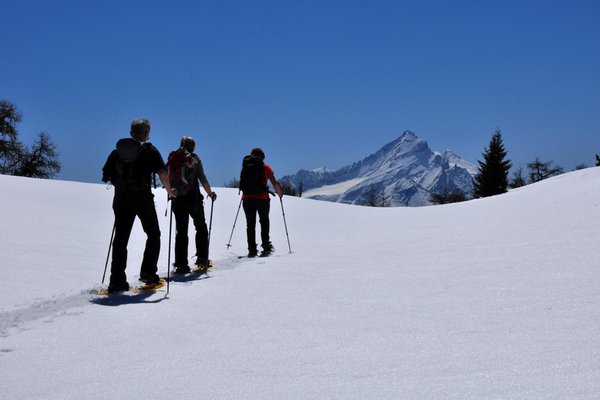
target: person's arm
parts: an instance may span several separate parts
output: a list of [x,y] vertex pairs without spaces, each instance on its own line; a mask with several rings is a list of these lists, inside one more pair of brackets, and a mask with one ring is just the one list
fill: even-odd
[[114,169],[116,159],[118,155],[116,150],[113,150],[108,157],[106,162],[103,168],[102,169],[102,180],[105,184],[106,183],[113,177],[114,173]]
[[178,196],[175,190],[171,188],[168,174],[166,170],[161,168],[158,172],[159,177],[169,196],[174,198]]
[[214,202],[216,199],[216,193],[213,192],[209,183],[206,177],[202,163],[199,157],[195,156],[198,161],[197,170],[197,175],[199,180],[206,192],[209,198],[210,197]]
[[281,186],[277,180],[276,179],[274,173],[269,177],[269,179],[275,190],[277,194],[281,199],[283,195],[282,191]]
[[215,192],[213,192],[210,185],[208,181],[207,180],[201,183],[206,192],[208,196],[209,197],[214,201],[215,201],[217,196]]
[[153,171],[159,175],[159,178],[167,191],[168,195],[173,198],[177,196],[176,190],[172,189],[170,185],[169,176],[167,171],[167,167],[159,151],[150,143],[145,143],[144,146],[148,146],[148,150],[150,154],[150,161]]

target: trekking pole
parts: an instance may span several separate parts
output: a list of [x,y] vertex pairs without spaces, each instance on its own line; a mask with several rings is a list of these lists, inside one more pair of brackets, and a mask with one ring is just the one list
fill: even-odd
[[286,220],[283,204],[282,199],[282,197],[280,197],[280,201],[282,212],[284,223],[287,240],[288,244],[289,251],[290,255],[292,252],[289,237]]
[[170,214],[169,232],[168,249],[168,254],[167,275],[167,295],[169,294],[170,282],[170,273],[171,245],[172,231],[173,209],[173,204],[171,201]]
[[116,220],[115,223],[114,222],[113,227],[110,241],[107,256],[104,271],[102,279],[102,284],[104,284],[107,267],[111,250],[113,242],[115,232],[116,224]]
[[209,226],[207,242],[207,265],[208,267],[209,258],[210,246],[210,242],[212,226],[212,219],[213,215],[214,201],[212,197],[211,198],[211,207],[209,221]]
[[231,241],[235,227],[236,223],[239,213],[242,204],[242,200],[241,198],[239,204],[238,209],[236,215],[231,233],[228,244],[226,245],[228,250],[230,246],[231,248]]

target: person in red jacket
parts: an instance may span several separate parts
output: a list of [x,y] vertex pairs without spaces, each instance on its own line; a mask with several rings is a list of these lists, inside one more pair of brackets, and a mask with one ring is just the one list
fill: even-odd
[[273,252],[274,248],[270,240],[270,222],[269,218],[270,204],[270,200],[268,186],[269,181],[280,198],[283,196],[282,190],[280,185],[276,178],[273,170],[268,164],[264,163],[265,154],[261,148],[254,148],[248,156],[244,157],[240,179],[240,189],[243,193],[242,200],[247,223],[247,233],[248,257],[254,257],[258,255],[256,239],[256,217],[258,213],[261,230],[261,245],[262,249],[261,256],[267,256]]

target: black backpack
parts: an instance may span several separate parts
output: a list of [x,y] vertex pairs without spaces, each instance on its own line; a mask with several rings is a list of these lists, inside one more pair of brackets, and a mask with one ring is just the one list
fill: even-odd
[[264,163],[261,158],[253,155],[248,155],[244,157],[242,164],[242,169],[240,175],[240,190],[246,194],[253,194],[268,193],[264,168]]
[[103,170],[103,182],[110,180],[113,185],[118,189],[122,189],[128,191],[138,191],[150,187],[149,174],[146,173],[144,166],[144,155],[147,150],[146,146],[130,138],[119,139],[116,145],[116,149],[111,155],[115,159],[108,161]]

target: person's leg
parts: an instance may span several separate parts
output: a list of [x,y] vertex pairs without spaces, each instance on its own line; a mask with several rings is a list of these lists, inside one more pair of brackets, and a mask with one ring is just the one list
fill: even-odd
[[246,218],[246,224],[247,242],[248,246],[249,256],[253,256],[257,255],[256,232],[256,215],[257,211],[255,201],[254,199],[244,199],[243,204],[244,211]]
[[174,264],[175,268],[184,268],[188,266],[188,251],[189,239],[188,235],[189,221],[189,214],[186,206],[177,200],[173,200],[173,211],[175,218],[176,229],[175,240],[175,259]]
[[207,266],[208,262],[209,245],[208,240],[208,228],[205,219],[205,215],[203,203],[202,199],[198,199],[191,214],[195,228],[196,233],[195,235],[196,255],[197,257],[196,264]]
[[145,281],[154,282],[158,282],[159,278],[157,274],[158,269],[157,265],[160,252],[160,238],[161,234],[155,207],[153,198],[155,198],[150,192],[139,197],[137,205],[138,206],[137,213],[145,233],[147,237],[143,259],[140,271],[140,279]]
[[270,200],[261,200],[257,207],[259,217],[259,221],[261,228],[261,245],[264,252],[269,253],[272,251],[272,246],[270,240],[270,222],[269,218],[270,206]]
[[126,274],[127,254],[127,247],[133,225],[135,218],[135,214],[134,210],[130,208],[128,202],[119,195],[115,195],[113,202],[113,207],[115,218],[115,234],[113,239],[112,248],[111,277],[110,275],[109,291],[115,291],[128,290],[128,286]]

